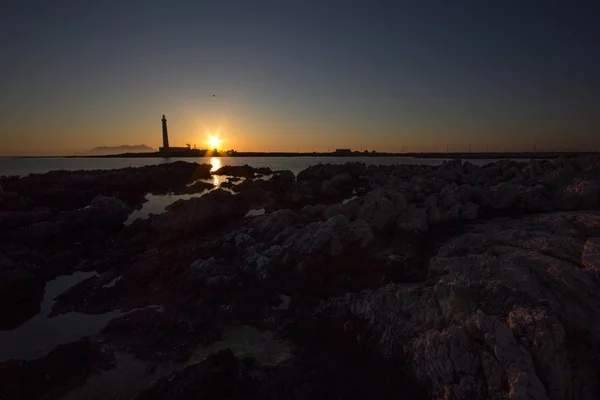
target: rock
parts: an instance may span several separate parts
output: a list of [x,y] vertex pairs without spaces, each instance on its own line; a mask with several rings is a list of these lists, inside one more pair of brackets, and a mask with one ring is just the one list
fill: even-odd
[[537,185],[526,189],[522,192],[521,201],[524,208],[529,210],[538,211],[551,211],[555,208],[554,205],[554,200],[552,195],[543,185],[539,184]]
[[395,225],[397,219],[407,208],[407,202],[405,197],[402,193],[381,189],[377,189],[368,193],[363,198],[357,213],[358,218],[367,222],[375,229],[383,231]]
[[255,174],[255,169],[247,164],[242,166],[224,166],[213,172],[214,175],[225,175],[237,177],[241,177],[249,179],[254,178]]
[[539,161],[535,160],[531,160],[527,165],[522,171],[522,174],[531,179],[533,179],[541,176],[545,173],[544,169],[542,165]]
[[282,209],[254,218],[249,226],[253,229],[256,234],[265,240],[269,240],[282,231],[286,227],[293,225],[298,222],[301,218],[299,215],[288,209]]
[[349,173],[342,173],[336,175],[332,178],[328,180],[323,181],[321,185],[320,191],[321,195],[327,198],[331,198],[336,199],[342,198],[353,191],[350,185],[352,178]]
[[82,385],[89,376],[94,373],[100,373],[112,367],[112,355],[101,349],[99,345],[92,344],[87,338],[79,341],[59,346],[53,350],[45,357],[29,361],[12,360],[0,365],[0,397],[4,399],[26,399],[49,398],[59,398],[70,390]]
[[441,206],[449,208],[460,203],[464,201],[462,195],[457,191],[455,186],[445,185],[447,186],[443,187],[439,194]]
[[102,212],[106,216],[113,216],[116,218],[126,218],[130,211],[130,209],[125,203],[120,200],[114,198],[102,196],[96,196],[90,204],[90,208],[95,211]]
[[600,237],[595,237],[593,238],[588,238],[585,244],[582,256],[582,264],[587,268],[595,270],[600,271]]
[[[211,183],[200,181],[195,182],[190,186],[186,186],[185,189],[180,190],[173,192],[176,193],[181,193],[192,194],[201,193],[211,189],[215,186]],[[224,182],[220,185],[222,186],[227,183],[225,182]]]
[[340,215],[329,218],[324,222],[314,222],[307,225],[295,235],[289,238],[283,246],[287,262],[292,262],[295,260],[302,260],[308,255],[340,256],[347,250],[354,248],[364,248],[370,245],[374,240],[374,236],[370,227],[365,221],[359,220],[351,222],[345,217]]
[[479,205],[476,204],[471,202],[467,202],[462,205],[460,211],[460,220],[464,220],[471,221],[475,220],[478,218],[479,210]]
[[456,205],[449,208],[435,206],[428,209],[427,216],[428,222],[433,225],[449,223],[458,221],[460,218],[460,211],[461,213],[460,205]]
[[469,184],[474,186],[479,185],[484,185],[489,182],[489,178],[483,169],[467,161],[462,166],[464,171],[463,180]]
[[440,166],[437,168],[436,175],[440,178],[450,182],[457,182],[460,180],[463,173],[463,167],[461,159],[455,159],[451,161],[446,161]]
[[262,252],[260,252],[253,248],[248,248],[244,256],[244,271],[253,273],[260,280],[266,279],[269,275],[273,266],[278,264],[283,253],[283,248],[279,245],[274,245]]
[[496,209],[504,209],[516,206],[519,202],[521,189],[518,185],[503,183],[497,185],[490,188],[488,192],[489,197],[491,206]]
[[[480,399],[524,398],[531,399],[565,399],[570,398],[593,399],[599,395],[597,370],[600,366],[600,359],[589,356],[600,351],[600,284],[598,280],[597,259],[600,231],[600,215],[592,214],[561,213],[536,216],[506,222],[484,223],[477,226],[471,232],[449,241],[430,262],[428,285],[414,284],[389,285],[379,289],[350,294],[331,300],[316,313],[326,326],[338,321],[363,321],[366,325],[361,332],[369,334],[369,342],[389,358],[404,357],[407,372],[430,390],[431,398]],[[362,334],[350,333],[356,342]]]
[[196,292],[199,290],[198,285],[204,285],[208,287],[216,286],[226,284],[232,279],[233,273],[224,263],[218,261],[213,257],[205,260],[201,259],[194,261],[185,272],[181,275],[182,285],[185,291]]
[[588,210],[598,209],[600,206],[600,183],[596,181],[590,181],[584,180],[571,184],[565,188],[560,204],[561,209],[568,210],[575,210],[579,209]]
[[287,170],[279,171],[273,174],[270,180],[275,188],[282,189],[287,189],[293,187],[296,181],[296,178],[292,171]]
[[159,230],[164,234],[168,236],[175,234],[187,234],[214,229],[215,226],[219,226],[230,222],[237,219],[243,219],[249,209],[249,205],[236,196],[228,192],[221,189],[217,189],[201,197],[188,200],[178,200],[169,206],[166,213],[159,215],[152,223],[152,227]]
[[410,204],[407,209],[406,213],[399,217],[396,224],[396,229],[399,231],[418,234],[426,233],[428,230],[427,214],[427,210],[423,208],[418,207],[414,204]]
[[0,211],[0,229],[4,229],[15,228],[30,225],[30,224],[40,222],[51,218],[52,216],[51,210],[47,207],[37,207],[30,211]]

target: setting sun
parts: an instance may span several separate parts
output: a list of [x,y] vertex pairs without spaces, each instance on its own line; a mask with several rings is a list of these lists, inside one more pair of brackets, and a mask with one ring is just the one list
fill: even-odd
[[216,135],[211,135],[209,138],[208,142],[210,150],[211,149],[219,149],[219,148],[221,141]]

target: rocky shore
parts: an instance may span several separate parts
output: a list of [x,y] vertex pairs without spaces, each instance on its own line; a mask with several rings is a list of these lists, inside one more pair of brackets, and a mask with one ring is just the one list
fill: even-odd
[[[315,165],[299,173],[229,166],[211,172],[211,166],[184,162],[108,171],[57,171],[39,175],[0,178],[0,358],[0,399],[200,399],[312,399],[316,398],[505,399],[597,399],[600,392],[600,157],[585,156],[544,161],[519,162],[504,160],[479,167],[469,162],[449,161],[440,166]],[[2,353],[27,325],[63,317],[75,326],[80,316],[103,319],[97,330],[43,352],[32,345],[22,358]],[[164,213],[124,224],[130,214],[143,206],[148,194],[192,195],[191,199],[174,201]],[[86,272],[86,278],[51,297],[49,286],[56,278]],[[44,330],[31,328],[41,343],[46,339]],[[229,177],[214,187],[213,174]]]

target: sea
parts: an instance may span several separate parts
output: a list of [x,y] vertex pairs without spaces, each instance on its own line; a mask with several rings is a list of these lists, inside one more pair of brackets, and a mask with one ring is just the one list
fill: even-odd
[[[274,170],[290,170],[296,174],[306,168],[320,163],[341,164],[348,162],[362,162],[368,165],[428,165],[433,166],[442,164],[446,159],[399,157],[366,157],[209,157],[187,158],[69,158],[52,157],[44,158],[34,157],[26,158],[0,157],[0,176],[26,176],[30,174],[42,174],[50,171],[61,170],[73,171],[82,170],[103,170],[118,169],[128,167],[139,167],[181,161],[212,164],[214,169],[227,165],[235,166],[248,164],[253,167],[268,167]],[[488,159],[469,160],[476,165],[484,165],[496,160]]]

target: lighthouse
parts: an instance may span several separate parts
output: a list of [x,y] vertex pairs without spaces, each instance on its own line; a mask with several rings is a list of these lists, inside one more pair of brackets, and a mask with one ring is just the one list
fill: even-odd
[[162,115],[162,120],[161,118],[162,124],[163,146],[164,151],[168,151],[169,147],[168,133],[167,128],[167,120],[165,116],[166,115]]

